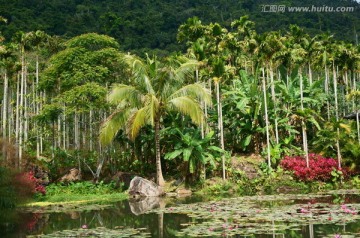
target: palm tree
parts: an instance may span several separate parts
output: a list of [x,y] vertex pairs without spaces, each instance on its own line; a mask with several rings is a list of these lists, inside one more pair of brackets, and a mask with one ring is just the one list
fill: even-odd
[[[308,45],[308,35],[305,34],[303,29],[295,25],[291,25],[288,33],[287,34],[291,47],[291,55],[293,64],[298,65],[299,67],[298,72],[300,84],[300,105],[302,112],[304,109],[304,85],[302,72],[304,66],[307,53],[304,45]],[[305,122],[302,120],[301,125],[302,123],[302,129],[303,147],[305,154],[305,156],[307,167],[309,167],[308,144],[307,135],[307,130]]]
[[157,60],[156,57],[150,58],[147,56],[146,62],[134,56],[128,55],[124,57],[132,70],[132,75],[129,85],[121,84],[114,86],[108,97],[108,101],[117,106],[116,110],[105,120],[101,128],[100,135],[100,142],[105,145],[110,143],[121,128],[125,128],[129,138],[133,140],[138,134],[140,129],[146,125],[150,125],[155,128],[156,169],[157,175],[157,182],[159,186],[164,186],[164,181],[161,168],[160,135],[160,128],[163,118],[168,111],[176,111],[189,116],[194,124],[199,125],[203,122],[203,113],[201,107],[201,101],[205,101],[207,105],[211,105],[211,97],[209,91],[204,88],[201,84],[196,83],[183,86],[183,82],[187,77],[191,77],[198,63],[193,60],[189,60],[185,63],[181,63],[175,60],[169,60],[164,63]]
[[[276,71],[277,66],[277,62],[279,55],[283,52],[284,46],[282,43],[283,40],[279,32],[270,32],[265,35],[265,39],[262,42],[260,46],[261,54],[261,58],[263,58],[265,65],[268,70],[270,74],[270,79],[271,95],[274,106],[274,112],[277,116],[278,101],[275,94],[274,71]],[[274,123],[275,125],[275,134],[276,144],[279,144],[278,120],[276,115],[275,117]]]

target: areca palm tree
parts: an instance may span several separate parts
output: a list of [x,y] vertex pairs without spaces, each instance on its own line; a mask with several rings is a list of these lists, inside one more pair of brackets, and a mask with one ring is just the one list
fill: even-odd
[[[298,71],[300,86],[300,107],[303,112],[304,108],[304,83],[303,76],[302,71],[303,73],[303,68],[306,62],[307,51],[305,50],[305,46],[308,45],[308,36],[304,32],[304,30],[297,26],[291,25],[287,36],[289,40],[291,53],[291,58],[292,64],[299,66]],[[307,130],[305,122],[302,120],[301,125],[302,123],[302,131],[303,147],[305,154],[305,156],[307,167],[309,167],[308,147]]]
[[177,111],[184,115],[189,116],[194,124],[199,125],[203,122],[204,117],[201,107],[201,101],[205,101],[207,105],[211,105],[211,97],[209,91],[205,89],[202,85],[197,83],[185,85],[183,83],[187,77],[191,77],[197,65],[197,61],[191,60],[181,63],[175,60],[167,61],[166,63],[158,61],[155,57],[151,58],[147,57],[146,62],[134,56],[126,55],[125,59],[132,69],[132,75],[129,85],[121,84],[114,86],[108,97],[108,101],[116,106],[116,110],[106,119],[101,128],[100,135],[100,140],[102,144],[109,144],[120,129],[124,128],[130,139],[134,139],[138,134],[141,128],[146,125],[150,125],[155,128],[156,169],[158,185],[163,186],[165,182],[163,178],[161,166],[160,137],[160,128],[162,119],[168,111]]

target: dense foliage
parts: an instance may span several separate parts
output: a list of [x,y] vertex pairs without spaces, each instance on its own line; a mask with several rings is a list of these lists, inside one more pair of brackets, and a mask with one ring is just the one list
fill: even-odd
[[105,34],[113,37],[120,42],[123,50],[130,51],[137,51],[146,52],[152,49],[160,49],[162,53],[183,49],[182,45],[176,44],[176,35],[178,27],[190,17],[197,16],[205,23],[216,22],[229,27],[231,22],[244,15],[250,15],[250,19],[257,22],[257,31],[264,32],[275,30],[283,30],[290,24],[297,24],[304,28],[313,35],[323,32],[329,32],[336,35],[336,38],[355,42],[355,33],[360,31],[359,27],[360,23],[359,5],[354,1],[317,0],[313,1],[289,0],[276,2],[276,5],[297,6],[357,6],[357,11],[350,13],[261,13],[262,5],[268,5],[269,1],[259,0],[229,0],[223,1],[211,0],[205,1],[201,0],[193,1],[166,1],[162,0],[150,1],[141,0],[137,1],[126,1],[108,0],[104,1],[92,0],[50,0],[46,1],[24,0],[12,1],[0,0],[0,15],[8,19],[8,24],[0,26],[0,30],[9,41],[19,31],[30,31],[41,30],[51,35],[57,35],[69,38],[85,33],[94,32]]
[[[186,177],[186,182],[200,183],[210,177],[238,177],[243,171],[235,166],[237,161],[232,156],[239,154],[254,154],[266,163],[268,175],[281,164],[285,156],[302,156],[302,166],[297,175],[301,180],[328,180],[328,170],[342,171],[342,167],[358,168],[360,155],[359,97],[360,49],[357,45],[340,41],[326,33],[311,35],[308,30],[293,24],[280,31],[259,31],[249,15],[216,23],[201,22],[201,15],[184,20],[177,30],[177,39],[186,50],[186,54],[176,53],[165,55],[147,54],[143,57],[121,51],[128,47],[139,48],[121,37],[119,42],[114,38],[105,34],[89,33],[77,35],[69,39],[52,36],[42,31],[19,32],[5,42],[1,37],[1,106],[2,163],[5,167],[26,171],[31,162],[49,172],[51,181],[57,181],[71,168],[77,168],[83,179],[101,180],[109,179],[120,171],[156,179],[159,184],[164,185],[163,177]],[[324,163],[328,166],[323,170],[314,169],[309,175],[314,152],[336,159],[336,164],[320,159],[315,163]],[[178,7],[192,5],[195,9],[202,4],[182,2]],[[10,19],[3,31],[11,30],[14,19]],[[225,17],[230,12],[225,3],[221,5]],[[146,41],[144,37],[135,41],[146,48]],[[87,1],[95,10],[98,2]],[[128,2],[134,9],[144,6]],[[11,151],[4,144],[14,145]]]
[[15,206],[16,202],[15,198],[16,196],[13,185],[12,185],[11,181],[12,177],[10,171],[3,167],[0,167],[0,210],[3,209],[11,208]]
[[18,179],[23,182],[22,183],[26,184],[26,187],[31,188],[31,192],[34,194],[39,193],[43,195],[47,194],[46,193],[46,189],[45,188],[37,178],[35,178],[34,174],[31,170],[30,172],[27,172],[19,174]]

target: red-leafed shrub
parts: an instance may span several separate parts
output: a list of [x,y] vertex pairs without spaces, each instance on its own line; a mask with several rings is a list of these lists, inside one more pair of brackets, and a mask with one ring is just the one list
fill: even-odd
[[297,179],[304,181],[329,181],[333,178],[331,172],[335,170],[342,172],[345,178],[348,174],[348,170],[343,168],[341,169],[338,168],[338,163],[335,159],[331,158],[326,158],[320,155],[316,154],[309,154],[309,168],[306,164],[306,160],[304,156],[295,156],[293,157],[287,156],[282,160],[280,164],[282,168],[288,171],[292,171]]
[[19,192],[19,193],[24,195],[27,194],[31,194],[40,193],[44,195],[46,194],[46,192],[45,187],[41,184],[40,184],[38,179],[34,177],[34,173],[32,172],[24,172],[26,173],[22,173],[17,176],[17,185]]

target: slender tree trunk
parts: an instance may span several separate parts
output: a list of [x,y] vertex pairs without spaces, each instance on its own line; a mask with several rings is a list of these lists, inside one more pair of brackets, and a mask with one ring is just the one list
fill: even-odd
[[79,148],[79,137],[78,122],[78,115],[76,111],[74,114],[74,140],[75,150],[78,150]]
[[[65,129],[65,137],[66,135],[65,144],[65,149],[69,149],[70,145],[70,127],[68,124]],[[64,122],[66,126],[66,120],[65,116],[66,114],[64,109]]]
[[[355,91],[356,91],[356,73],[354,72],[352,72],[352,90]],[[355,103],[355,99],[353,98],[352,102],[353,104],[353,109],[351,110],[357,110],[357,107]]]
[[289,74],[287,71],[286,78],[286,85],[288,89],[289,87]]
[[[205,134],[209,133],[209,129],[207,125],[208,112],[207,109],[207,104],[204,100],[203,104],[204,108],[204,121],[202,123],[202,127],[204,127],[202,134],[202,138],[206,137],[205,136]],[[204,164],[203,167],[203,178],[205,182],[206,179],[206,164]],[[210,85],[209,85],[211,91],[211,88],[211,83],[210,79],[208,83],[210,84]],[[211,92],[210,90],[210,94]]]
[[[337,86],[337,71],[336,73],[334,62],[333,63],[333,84],[334,88],[335,106],[335,114],[337,123],[339,120],[338,107],[338,103]],[[341,157],[340,146],[339,142],[340,132],[339,128],[337,128],[337,136],[336,143],[337,151],[338,167],[341,168]]]
[[24,112],[24,96],[25,78],[25,71],[26,71],[25,67],[25,63],[24,54],[22,57],[22,66],[20,90],[20,105],[19,124],[19,154],[18,152],[19,159],[19,163],[20,167],[22,164],[22,160],[23,144],[23,139],[24,133],[23,129],[24,124],[23,120]]
[[[353,110],[356,110],[356,123],[358,138],[359,144],[360,146],[360,117],[359,113],[360,115],[360,110],[359,103],[360,101],[356,99],[353,99]],[[356,89],[356,74],[354,71],[353,80],[353,90],[355,93]],[[357,103],[355,107],[355,104],[355,100],[357,100]]]
[[160,139],[160,118],[158,115],[155,120],[155,137],[156,155],[156,164],[157,180],[157,184],[162,187],[166,184],[165,183],[162,172],[161,164],[161,160]]
[[19,116],[18,121],[19,119],[19,125],[18,130],[19,128],[18,137],[19,141],[18,142],[18,151],[19,163],[20,169],[22,164],[23,150],[23,145],[26,132],[25,133],[26,127],[26,119],[27,121],[26,114],[26,97],[25,99],[26,93],[26,73],[27,69],[25,59],[25,51],[24,46],[22,43],[20,52],[21,58],[21,68],[20,85],[20,89]]
[[[303,138],[303,147],[305,154],[306,164],[308,168],[309,166],[308,147],[307,140],[306,123],[305,125],[304,119],[302,119],[301,122]],[[304,110],[303,101],[303,79],[301,70],[299,70],[300,84],[300,95],[301,101],[300,99],[301,104],[301,108],[302,112]]]
[[271,163],[270,146],[270,142],[269,125],[268,112],[267,105],[266,88],[265,71],[264,67],[263,69],[262,67],[262,82],[264,101],[265,118],[266,128],[267,148],[267,153],[268,167],[271,168]]
[[311,66],[311,62],[309,62],[308,65],[309,81],[309,83],[311,86],[313,82],[313,78]]
[[56,147],[55,142],[56,144],[55,139],[55,120],[53,120],[52,123],[52,147],[51,152],[52,150],[51,158],[52,156],[52,162],[55,163],[54,159],[55,157],[55,145]]
[[349,88],[348,72],[346,69],[344,73],[345,88],[345,93],[347,94],[350,90],[349,91],[350,86]]
[[[326,64],[325,65],[325,92],[328,97],[329,95],[329,71]],[[327,108],[327,113],[328,121],[330,121],[330,104],[328,99],[326,100]]]
[[[8,136],[7,140],[9,144],[10,143],[12,142],[11,137],[12,139],[14,132],[13,134],[13,129],[15,124],[15,120],[16,120],[15,116],[13,112],[13,105],[12,103],[8,103],[8,113],[9,117],[8,130]],[[14,92],[13,91],[10,86],[9,88],[8,92],[9,94],[8,99],[12,100]]]
[[[360,130],[359,109],[356,103],[355,104],[355,99],[351,99],[353,100],[353,110],[356,111],[356,119],[357,129],[358,143],[360,146]],[[353,91],[356,91],[356,79],[355,72],[353,72]]]
[[[205,101],[204,104],[205,102],[204,107],[205,105],[204,113],[205,121],[207,124],[208,114],[207,104]],[[208,80],[208,85],[210,93],[211,94],[212,94],[211,79]],[[206,123],[205,133],[207,133],[205,134],[209,133],[210,129],[209,131],[209,125],[208,127]]]
[[[40,99],[38,91],[39,81],[39,66],[38,55],[36,58],[36,77],[35,94],[35,99],[34,101],[36,105],[35,106],[35,115],[38,115],[40,110]],[[40,142],[39,133],[40,127],[39,129],[36,120],[34,125],[36,132],[36,155],[38,159],[40,156]]]
[[[222,103],[220,100],[219,104],[220,102],[220,119],[221,139],[220,137],[221,145],[221,149],[224,150],[225,150],[224,143],[224,137],[223,120],[222,107]],[[222,155],[222,168],[223,168],[222,170],[223,180],[226,180],[226,172],[225,157],[226,156]]]
[[87,145],[86,142],[86,138],[88,130],[86,116],[86,114],[82,114],[81,116],[80,125],[80,132],[82,136],[82,147],[80,148],[85,149]]
[[359,116],[359,112],[357,109],[356,114],[356,119],[357,129],[358,143],[360,146],[360,129]]
[[[15,128],[15,136],[16,152],[16,156],[20,155],[19,154],[19,133],[20,115],[20,84],[21,78],[20,80],[20,76],[18,73],[17,77],[17,81],[16,96],[16,111]],[[18,163],[18,167],[20,166]]]
[[95,175],[95,181],[97,182],[100,176],[101,171],[106,159],[104,155],[101,152],[99,156],[101,157],[101,158],[99,162],[98,163],[97,169]]
[[27,77],[27,67],[25,67],[24,87],[24,142],[23,147],[26,151],[26,143],[28,140],[28,130],[29,126],[28,109],[28,100],[29,98],[27,94],[28,94]]
[[[42,129],[40,129],[40,137],[39,135],[40,139],[39,137],[40,145],[40,154],[44,153],[43,152],[43,142],[44,138],[43,136]],[[40,107],[39,105],[39,110],[41,110],[43,106],[43,103],[47,102],[46,101],[46,94],[45,92],[43,92],[39,94],[42,94],[41,98]]]
[[[220,82],[215,82],[216,92],[217,105],[218,115],[218,127],[220,143],[221,148],[224,149],[224,141],[223,128],[222,111],[222,107],[220,97]],[[226,180],[226,173],[225,162],[225,158],[226,157],[222,156],[222,176],[223,180]]]
[[271,62],[269,67],[270,71],[271,91],[272,98],[274,105],[275,123],[275,134],[276,144],[279,144],[279,137],[278,128],[277,111],[277,102],[275,93],[274,76],[273,67]]
[[80,143],[79,126],[79,116],[76,111],[74,114],[74,130],[75,150],[77,151],[76,156],[76,157],[78,161],[78,168],[81,174],[81,163],[80,158],[78,154],[80,147]]
[[67,146],[66,141],[66,136],[67,128],[66,123],[65,106],[63,107],[62,122],[62,138],[63,136],[62,141],[63,139],[62,143],[63,142],[62,146],[63,150],[66,150],[67,149],[66,144]]
[[62,130],[61,125],[61,115],[59,115],[57,119],[57,147],[60,148],[61,148],[61,135],[62,137],[61,128]]
[[90,110],[89,115],[89,150],[92,151],[93,149],[93,125],[92,127],[93,119],[93,110]]
[[[2,127],[3,145],[3,146],[2,150],[5,161],[7,161],[6,146],[5,144],[6,140],[7,132],[6,134],[7,126],[6,128],[7,118],[7,110],[8,110],[7,106],[8,102],[7,103],[8,95],[8,79],[6,71],[5,70],[4,77],[4,86],[3,91],[4,89],[3,96],[3,108]],[[9,138],[11,132],[9,130]]]

